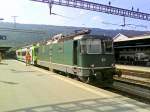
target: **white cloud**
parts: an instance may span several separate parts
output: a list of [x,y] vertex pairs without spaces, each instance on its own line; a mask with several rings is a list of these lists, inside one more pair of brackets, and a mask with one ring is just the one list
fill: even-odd
[[79,15],[84,15],[86,12],[84,10],[80,10]]
[[[60,25],[64,24],[66,20],[67,19],[59,16],[49,15],[49,10],[48,5],[41,3],[34,2],[29,0],[0,0],[0,18],[4,18],[4,21],[7,22],[13,22],[13,20],[12,16],[19,16],[16,19],[18,23],[23,23],[40,24],[45,24]],[[65,11],[64,11],[63,7],[61,7],[53,6],[53,12],[61,15],[65,15]]]
[[99,16],[93,16],[92,19],[93,21],[97,21],[102,22],[102,18]]

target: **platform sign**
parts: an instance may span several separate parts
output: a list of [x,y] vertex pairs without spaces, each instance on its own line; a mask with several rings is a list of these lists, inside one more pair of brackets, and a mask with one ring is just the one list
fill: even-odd
[[7,38],[8,37],[4,35],[0,35],[0,40],[6,40]]

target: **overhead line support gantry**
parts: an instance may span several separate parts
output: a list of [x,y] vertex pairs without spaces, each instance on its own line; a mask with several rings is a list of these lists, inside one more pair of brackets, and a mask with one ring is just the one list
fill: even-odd
[[76,8],[88,10],[99,12],[115,15],[127,17],[137,19],[143,20],[150,21],[150,14],[137,11],[130,10],[116,7],[108,5],[105,5],[101,4],[88,1],[82,0],[30,0],[33,1],[45,3],[48,3],[50,7],[50,11],[51,13],[52,4],[64,6]]

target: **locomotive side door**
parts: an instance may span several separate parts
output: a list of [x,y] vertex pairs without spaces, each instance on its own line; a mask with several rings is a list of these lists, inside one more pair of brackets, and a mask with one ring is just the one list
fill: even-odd
[[74,41],[73,44],[73,64],[76,65],[78,64],[78,57],[77,59],[78,55],[78,41]]

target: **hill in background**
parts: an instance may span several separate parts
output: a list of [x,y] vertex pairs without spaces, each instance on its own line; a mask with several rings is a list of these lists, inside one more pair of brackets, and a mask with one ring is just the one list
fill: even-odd
[[[6,23],[2,22],[1,24],[0,22],[0,35],[5,35],[7,36],[7,40],[0,40],[0,46],[8,46],[17,47],[26,45],[35,42],[47,39],[47,38],[57,34],[59,33],[68,34],[72,33],[76,30],[82,29],[82,27],[63,26],[59,26],[45,25],[25,24],[16,24],[16,28],[14,28],[14,24],[10,23]],[[129,36],[138,35],[142,35],[150,32],[143,31],[125,30],[108,30],[96,28],[91,28],[92,32],[91,33],[95,35],[105,35],[113,37],[119,33],[121,33]]]

